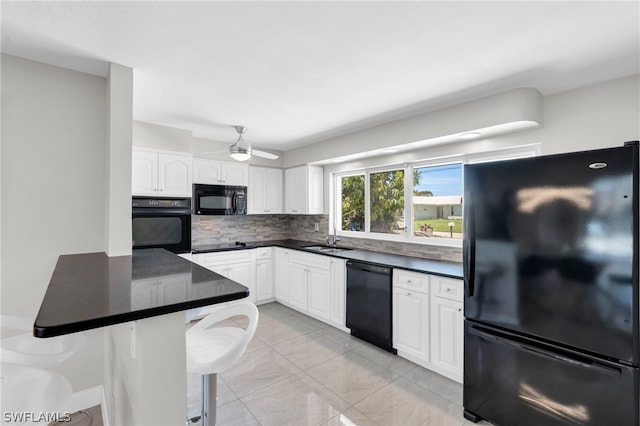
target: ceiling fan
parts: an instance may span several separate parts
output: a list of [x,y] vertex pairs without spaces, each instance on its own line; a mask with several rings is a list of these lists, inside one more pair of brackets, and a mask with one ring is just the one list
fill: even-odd
[[248,142],[242,138],[246,131],[246,126],[235,125],[234,127],[238,134],[238,138],[235,143],[231,144],[229,147],[229,156],[238,161],[245,161],[251,158],[252,155],[268,159],[274,160],[278,158],[277,155],[258,150],[253,150]]

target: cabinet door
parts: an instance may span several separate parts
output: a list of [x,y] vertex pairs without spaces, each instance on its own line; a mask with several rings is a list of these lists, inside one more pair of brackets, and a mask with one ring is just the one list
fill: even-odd
[[432,297],[431,308],[431,362],[433,366],[444,374],[453,379],[461,382],[463,369],[463,315],[461,302],[439,297]]
[[289,254],[288,250],[276,248],[275,253],[275,296],[277,300],[287,303],[289,299]]
[[221,162],[216,160],[201,159],[197,158],[193,160],[193,183],[206,184],[220,184],[222,179],[221,172]]
[[228,278],[241,284],[247,287],[250,291],[249,300],[255,303],[257,299],[256,292],[256,288],[254,274],[254,266],[251,262],[242,263],[232,264],[228,265]]
[[311,214],[324,214],[323,204],[324,198],[323,185],[324,175],[322,167],[314,166],[308,166],[308,182],[306,190],[307,192],[308,208],[306,213]]
[[429,294],[408,290],[393,286],[393,333],[394,347],[403,355],[409,355],[414,357],[421,361],[428,362],[429,358]]
[[266,168],[265,187],[266,198],[264,202],[266,212],[271,214],[283,212],[282,194],[283,178],[282,170],[278,169]]
[[269,299],[274,297],[273,282],[273,261],[270,259],[260,259],[256,261],[256,276],[257,298],[258,301]]
[[345,307],[346,299],[346,261],[339,259],[331,259],[330,264],[331,282],[331,321],[335,324],[341,327],[346,327],[346,305]]
[[285,172],[285,213],[302,214],[306,213],[306,189],[307,183],[306,166],[287,169]]
[[316,317],[328,320],[331,320],[331,281],[330,272],[326,270],[310,267],[308,267],[308,312]]
[[249,168],[248,164],[245,164],[233,162],[222,162],[222,176],[222,183],[226,185],[237,186],[248,186],[249,176]]
[[165,154],[159,154],[158,168],[159,170],[158,176],[159,184],[159,195],[166,196],[181,196],[188,197],[192,195],[191,180],[192,157],[188,156]]
[[153,152],[132,150],[132,195],[158,195],[158,154]]
[[250,167],[249,175],[250,175],[248,190],[248,214],[261,214],[266,213],[267,207],[267,173],[268,169],[260,167]]
[[308,292],[307,288],[308,278],[308,266],[293,262],[289,262],[289,303],[293,306],[303,311],[307,311],[308,303]]

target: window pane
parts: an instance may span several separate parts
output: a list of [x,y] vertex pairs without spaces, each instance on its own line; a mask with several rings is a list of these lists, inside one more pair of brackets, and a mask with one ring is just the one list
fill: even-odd
[[370,173],[370,232],[383,233],[404,234],[404,170],[389,171],[374,173]]
[[462,239],[462,163],[414,168],[413,206],[414,224],[414,235],[420,237],[433,237]]
[[357,231],[364,232],[365,228],[364,224],[365,210],[364,195],[365,197],[365,179],[364,175],[341,177],[342,210],[341,212],[342,222],[342,230],[351,231]]

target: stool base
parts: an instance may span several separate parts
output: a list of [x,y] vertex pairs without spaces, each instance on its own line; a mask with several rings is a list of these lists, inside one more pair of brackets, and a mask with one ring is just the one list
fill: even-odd
[[202,399],[201,422],[201,426],[214,426],[216,421],[217,393],[217,374],[202,375]]

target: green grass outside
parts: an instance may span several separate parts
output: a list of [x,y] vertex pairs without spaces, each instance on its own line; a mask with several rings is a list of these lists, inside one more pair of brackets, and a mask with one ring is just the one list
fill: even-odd
[[450,230],[448,225],[451,221],[455,224],[453,228],[453,233],[462,233],[462,219],[432,219],[428,220],[414,220],[414,230],[419,230],[421,225],[429,225],[437,232],[449,232]]

